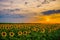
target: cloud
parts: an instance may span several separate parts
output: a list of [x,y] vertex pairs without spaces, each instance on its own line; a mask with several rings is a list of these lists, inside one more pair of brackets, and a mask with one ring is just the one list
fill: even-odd
[[9,0],[7,0],[0,0],[0,2],[5,2]]
[[[52,1],[52,2],[46,3],[44,2],[44,4],[41,3],[45,0],[42,0],[42,1],[41,0],[37,1],[37,0],[0,0],[0,22],[21,22],[21,23],[30,22],[32,23],[32,22],[40,22],[43,21],[44,22],[45,19],[45,15],[47,15],[47,16],[51,14],[54,14],[54,13],[60,13],[60,1],[57,1],[57,0],[56,1]],[[40,1],[41,1],[41,2]],[[58,9],[59,9],[59,10]]]
[[4,9],[0,11],[0,18],[31,18],[32,17],[33,18],[38,16],[42,13],[38,14],[40,13],[33,13],[35,12],[29,13],[25,13],[27,14],[21,13],[16,13],[20,11],[21,10],[17,8],[15,9]]
[[21,15],[13,14],[15,15],[7,14],[0,14],[0,18],[25,18],[25,16]]
[[60,13],[60,10],[50,10],[42,12],[43,14],[44,15],[48,15]]
[[20,11],[20,8],[16,8],[14,9],[3,9],[6,10],[8,13],[8,11],[12,12],[16,11]]
[[0,7],[9,7],[11,5],[0,4]]
[[[0,10],[2,10],[2,9],[9,9],[9,10],[14,11],[16,10],[16,8],[20,9],[20,11],[16,13],[29,13],[32,12],[33,13],[33,12],[39,13],[39,12],[42,12],[42,11],[47,11],[47,10],[50,10],[50,9],[53,10],[53,9],[59,9],[60,8],[59,3],[58,1],[52,1],[53,2],[47,3],[47,4],[41,4],[41,2],[43,2],[44,0],[42,0],[42,1],[41,0],[37,1],[37,0],[25,0],[23,1],[23,0],[9,0],[7,1],[7,0],[0,0],[0,1],[6,1],[6,2],[0,2],[0,7],[1,9]],[[28,2],[28,5],[25,5],[25,2]],[[41,1],[41,2],[40,1]],[[52,4],[52,5],[51,5]]]
[[0,12],[0,18],[25,18],[27,17],[19,14],[1,14]]
[[[5,9],[4,11],[0,11],[0,18],[25,18],[25,16],[20,14],[11,14],[11,12],[8,12],[11,11],[13,10],[11,10],[6,11]],[[20,9],[15,9],[15,10],[12,11],[19,11],[18,10]]]

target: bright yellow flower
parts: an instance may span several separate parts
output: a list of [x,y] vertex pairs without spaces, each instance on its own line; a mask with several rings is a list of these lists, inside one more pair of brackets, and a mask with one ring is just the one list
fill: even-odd
[[31,33],[31,30],[28,30],[28,33]]
[[0,29],[4,29],[4,25],[0,25]]
[[22,32],[20,30],[18,33],[18,36],[22,35]]
[[0,29],[3,29],[1,27],[0,25]]
[[11,28],[10,24],[9,26],[5,26],[4,28],[8,30],[12,29]]
[[6,32],[2,32],[1,35],[2,37],[6,37],[7,35],[7,33]]
[[4,29],[4,25],[0,27],[2,28],[0,29]]
[[28,33],[28,31],[24,31],[23,34],[23,35],[27,35]]
[[45,29],[41,29],[41,32],[44,33],[45,33]]
[[39,29],[34,27],[33,29],[32,27],[32,30],[38,32],[39,30]]
[[5,27],[9,30],[11,28],[9,27]]
[[17,29],[20,29],[22,27],[18,26]]
[[53,30],[51,29],[50,28],[48,32],[51,32]]
[[12,37],[14,36],[14,32],[10,32],[9,34],[11,38]]

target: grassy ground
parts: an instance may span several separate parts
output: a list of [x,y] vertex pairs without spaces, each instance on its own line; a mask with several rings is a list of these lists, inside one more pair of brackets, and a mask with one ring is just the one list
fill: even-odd
[[7,23],[6,24],[4,23],[0,23],[0,40],[60,40],[60,24],[41,24],[35,23],[37,24],[30,23],[32,24],[26,23],[27,24],[20,23],[22,24],[17,23],[19,24],[13,23],[9,23],[11,24]]

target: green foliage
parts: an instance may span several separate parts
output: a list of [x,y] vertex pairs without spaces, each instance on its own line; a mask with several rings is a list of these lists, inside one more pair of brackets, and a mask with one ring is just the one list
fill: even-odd
[[[4,28],[1,28],[0,31],[0,40],[60,40],[59,36],[60,38],[60,24],[40,24],[30,25],[26,24],[28,25],[21,24],[24,26],[20,26],[20,27],[19,29],[17,24],[16,23],[17,27],[17,29],[15,25],[13,25],[10,29],[6,28],[8,29],[5,29],[5,25],[3,23]],[[2,34],[2,31],[4,33],[5,31],[7,35],[4,37],[5,34]],[[13,32],[15,34],[13,35],[14,34],[9,35],[10,32]],[[18,34],[19,30],[22,34],[20,35]],[[0,27],[3,27],[1,25],[0,23]],[[9,24],[8,28],[10,26]],[[6,25],[7,25],[7,24],[6,23]],[[12,35],[14,36],[11,36]]]

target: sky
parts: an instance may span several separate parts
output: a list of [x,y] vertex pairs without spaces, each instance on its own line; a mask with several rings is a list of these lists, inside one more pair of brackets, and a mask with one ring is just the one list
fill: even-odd
[[0,0],[0,23],[60,23],[60,0]]

